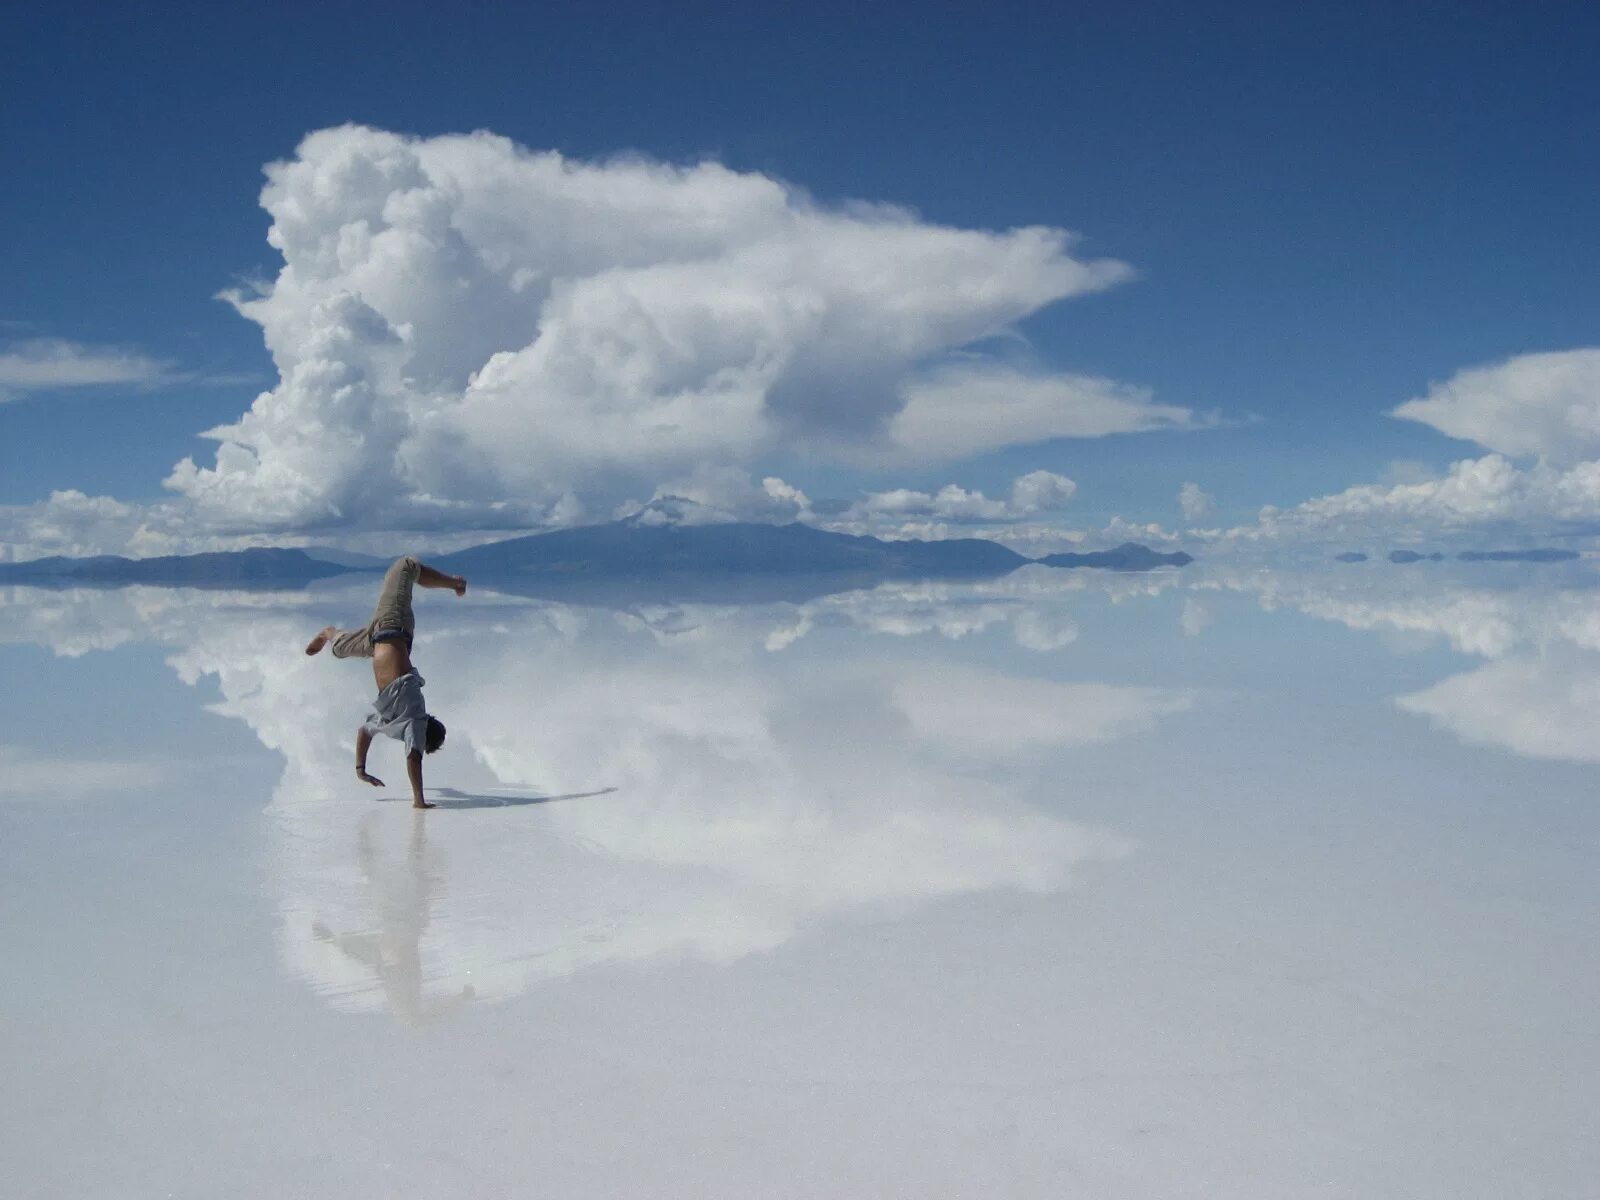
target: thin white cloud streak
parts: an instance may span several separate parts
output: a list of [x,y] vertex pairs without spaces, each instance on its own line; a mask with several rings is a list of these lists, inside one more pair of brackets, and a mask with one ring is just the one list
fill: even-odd
[[1096,438],[1112,434],[1195,428],[1198,423],[1191,409],[1155,404],[1149,391],[1102,378],[1062,375],[1030,375],[1012,369],[985,364],[963,363],[936,370],[906,385],[904,407],[889,421],[889,449],[874,456],[880,461],[913,463],[945,460],[1058,438]]
[[15,342],[0,350],[0,402],[18,399],[32,393],[120,384],[144,388],[176,382],[182,378],[171,365],[127,349],[90,345],[61,339],[39,338]]

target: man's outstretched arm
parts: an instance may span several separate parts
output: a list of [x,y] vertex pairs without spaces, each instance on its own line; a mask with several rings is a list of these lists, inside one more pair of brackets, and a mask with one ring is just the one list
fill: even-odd
[[459,596],[464,595],[467,587],[467,582],[464,577],[445,574],[425,564],[420,564],[416,583],[425,588],[447,588],[453,590]]
[[383,782],[366,771],[366,761],[372,738],[371,733],[364,724],[359,728],[356,736],[355,753],[355,767],[357,779],[376,787],[384,787]]
[[413,808],[430,808],[437,807],[424,799],[423,780],[422,751],[414,750],[407,754],[407,770],[413,793]]

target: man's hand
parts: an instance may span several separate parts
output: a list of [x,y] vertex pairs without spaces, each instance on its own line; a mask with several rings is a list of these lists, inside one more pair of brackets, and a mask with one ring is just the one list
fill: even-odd
[[412,750],[406,755],[407,770],[413,793],[413,808],[424,809],[437,807],[425,799],[423,782],[422,751]]
[[467,589],[467,580],[463,577],[457,576],[453,578],[451,585],[453,590],[458,597],[464,597]]
[[384,787],[382,781],[369,774],[366,769],[368,754],[372,738],[372,732],[364,724],[357,730],[355,746],[355,772],[358,780],[376,787]]

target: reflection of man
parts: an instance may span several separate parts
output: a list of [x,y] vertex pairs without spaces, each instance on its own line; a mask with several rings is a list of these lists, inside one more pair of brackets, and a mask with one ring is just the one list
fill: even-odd
[[424,998],[420,943],[429,921],[429,911],[438,880],[429,866],[425,824],[419,816],[414,822],[404,868],[386,870],[374,845],[370,820],[363,822],[358,831],[358,860],[377,908],[378,929],[371,931],[337,935],[320,921],[313,925],[313,937],[336,946],[343,954],[373,970],[393,1014],[407,1024],[419,1024],[453,1010],[476,995],[471,985],[464,985],[458,994],[429,1001]]
[[321,630],[306,647],[307,655],[315,655],[331,642],[334,657],[370,657],[373,661],[373,673],[378,692],[373,709],[356,735],[356,775],[360,781],[382,788],[382,781],[366,772],[366,760],[373,734],[380,733],[403,741],[415,808],[434,808],[423,797],[422,755],[436,751],[445,742],[445,725],[427,713],[422,694],[424,679],[416,672],[410,658],[415,624],[411,601],[414,584],[429,588],[451,588],[459,597],[466,592],[466,579],[445,575],[409,556],[397,559],[386,573],[373,619],[364,627],[341,631],[331,625]]

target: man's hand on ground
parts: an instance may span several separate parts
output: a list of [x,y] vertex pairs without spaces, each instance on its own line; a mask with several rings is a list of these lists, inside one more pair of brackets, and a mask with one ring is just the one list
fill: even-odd
[[383,782],[363,769],[357,768],[356,775],[358,780],[376,787],[384,787]]

